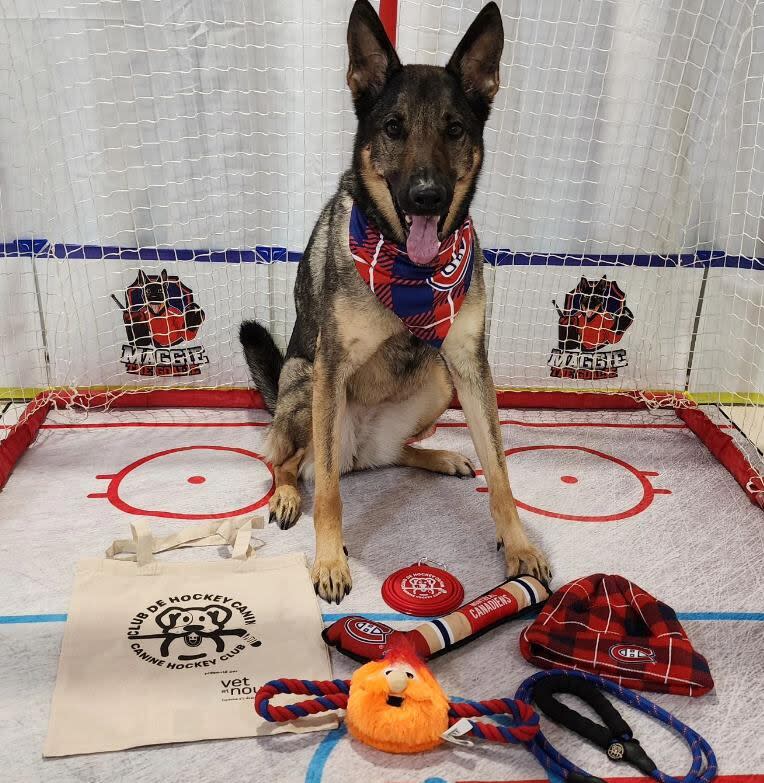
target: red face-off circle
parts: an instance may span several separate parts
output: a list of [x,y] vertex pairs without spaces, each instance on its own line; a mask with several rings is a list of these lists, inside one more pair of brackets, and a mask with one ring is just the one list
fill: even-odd
[[383,600],[392,608],[403,613],[420,617],[434,617],[449,613],[460,606],[464,597],[463,585],[451,574],[443,569],[423,564],[412,564],[393,573],[384,582],[381,589]]
[[[110,479],[105,492],[89,493],[88,498],[106,498],[115,508],[129,514],[184,520],[226,519],[250,513],[266,505],[274,491],[273,471],[261,455],[245,449],[212,445],[196,445],[174,448],[148,455],[127,465],[117,473],[96,475],[97,479]],[[235,471],[247,477],[240,487],[227,488],[228,475]],[[196,474],[191,466],[198,463],[205,466],[205,474]],[[151,481],[155,471],[163,480]]]

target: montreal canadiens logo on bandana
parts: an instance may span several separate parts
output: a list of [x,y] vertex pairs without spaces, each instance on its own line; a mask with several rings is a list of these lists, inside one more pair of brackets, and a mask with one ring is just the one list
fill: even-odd
[[441,243],[435,263],[431,266],[417,266],[408,257],[405,247],[385,239],[379,229],[368,221],[361,210],[354,205],[351,213],[349,239],[351,253],[360,275],[382,304],[397,315],[411,333],[436,348],[440,347],[456,317],[470,285],[474,258],[472,223],[469,217]]

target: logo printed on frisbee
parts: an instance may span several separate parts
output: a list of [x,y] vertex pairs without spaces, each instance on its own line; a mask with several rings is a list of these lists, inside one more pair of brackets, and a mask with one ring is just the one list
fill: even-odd
[[416,599],[427,600],[437,596],[446,594],[448,591],[445,584],[442,579],[429,572],[418,572],[407,576],[402,579],[400,585],[403,592],[407,595]]
[[464,589],[460,582],[446,570],[428,565],[421,560],[391,574],[384,582],[381,590],[383,599],[390,607],[400,612],[414,616],[425,617],[433,617],[447,614],[460,606],[464,597]]

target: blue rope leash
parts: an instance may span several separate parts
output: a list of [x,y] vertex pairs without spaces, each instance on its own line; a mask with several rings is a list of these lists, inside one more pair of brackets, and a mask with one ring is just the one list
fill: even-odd
[[[611,738],[606,754],[613,760],[634,761],[628,757],[635,751],[639,759],[638,768],[661,783],[710,783],[717,776],[717,764],[715,754],[707,741],[692,729],[650,700],[613,682],[591,674],[575,671],[550,670],[538,673],[528,678],[520,686],[514,698],[529,704],[534,703],[534,691],[538,683],[548,678],[571,678],[589,683],[598,689],[603,690],[669,726],[682,736],[689,746],[692,756],[692,764],[687,774],[682,778],[676,778],[660,771],[641,749],[630,730]],[[571,783],[601,783],[602,779],[592,775],[571,762],[552,746],[540,730],[526,746],[545,769]]]

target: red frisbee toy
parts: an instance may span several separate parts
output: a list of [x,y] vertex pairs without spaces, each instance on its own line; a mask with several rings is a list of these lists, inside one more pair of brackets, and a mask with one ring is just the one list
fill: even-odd
[[381,592],[384,601],[392,608],[403,613],[419,617],[435,617],[449,613],[461,605],[464,597],[463,585],[451,574],[443,569],[429,565],[421,560],[391,574],[382,585]]

